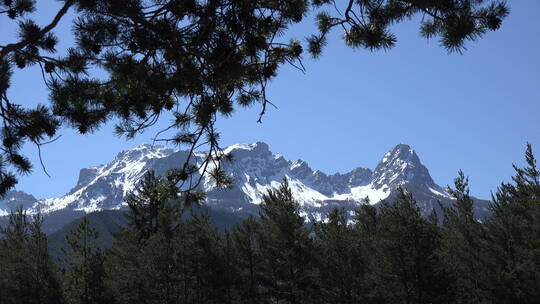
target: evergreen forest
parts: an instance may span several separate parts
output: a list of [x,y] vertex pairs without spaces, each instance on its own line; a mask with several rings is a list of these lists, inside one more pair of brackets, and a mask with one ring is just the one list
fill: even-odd
[[510,183],[502,183],[492,198],[491,217],[480,220],[475,218],[472,211],[473,201],[469,193],[468,178],[460,171],[450,192],[454,198],[454,206],[443,209],[445,213],[422,218],[413,196],[403,188],[396,200],[375,205],[364,203],[352,215],[336,208],[322,221],[307,220],[301,214],[286,180],[279,188],[269,191],[264,197],[259,216],[248,218],[231,229],[218,229],[212,224],[208,214],[190,212],[188,198],[178,192],[170,179],[149,172],[141,182],[138,190],[128,196],[127,226],[115,234],[113,246],[105,249],[98,245],[98,234],[86,218],[66,236],[66,245],[59,258],[49,254],[47,237],[41,229],[43,217],[39,215],[27,216],[22,208],[11,214],[9,224],[1,229],[0,250],[0,303],[281,303],[537,303],[540,298],[540,174],[530,144],[526,152],[526,167],[515,167],[515,175]]

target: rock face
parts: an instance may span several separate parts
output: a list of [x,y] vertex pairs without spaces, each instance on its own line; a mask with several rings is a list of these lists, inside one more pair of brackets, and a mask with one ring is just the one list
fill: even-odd
[[[233,161],[224,164],[224,169],[235,178],[232,189],[216,189],[210,180],[203,178],[201,186],[207,193],[207,205],[213,208],[236,212],[240,214],[257,214],[264,193],[269,189],[277,186],[286,178],[304,214],[320,219],[334,207],[342,207],[348,210],[354,210],[367,197],[372,205],[384,199],[391,199],[397,194],[398,187],[403,187],[414,194],[423,214],[428,215],[433,209],[438,210],[440,201],[444,206],[452,201],[446,190],[436,184],[414,150],[406,144],[400,144],[385,154],[373,172],[367,168],[356,168],[347,173],[339,173],[328,175],[312,168],[302,160],[290,161],[279,155],[273,154],[266,143],[258,142],[251,144],[239,144],[228,147],[223,151],[233,156]],[[142,145],[130,150],[121,152],[108,164],[81,169],[77,184],[65,195],[61,197],[38,200],[32,196],[19,191],[11,191],[0,203],[0,215],[4,215],[21,203],[30,213],[39,212],[46,214],[57,212],[90,212],[102,210],[112,210],[125,208],[123,200],[127,193],[135,189],[137,183],[146,171],[153,170],[158,174],[163,174],[169,169],[182,165],[187,157],[188,151],[177,151],[160,146]],[[476,200],[476,215],[483,216],[487,212],[486,201]],[[193,162],[202,162],[204,153],[195,153]]]
[[422,185],[433,188],[439,188],[432,179],[426,167],[422,165],[419,158],[414,150],[406,144],[399,144],[393,149],[385,154],[373,173],[373,184],[376,189],[385,187],[394,188],[407,183]]
[[22,191],[17,191],[9,191],[6,195],[0,202],[0,216],[4,216],[17,209],[17,207],[22,206],[24,210],[31,208],[40,202],[33,196]]

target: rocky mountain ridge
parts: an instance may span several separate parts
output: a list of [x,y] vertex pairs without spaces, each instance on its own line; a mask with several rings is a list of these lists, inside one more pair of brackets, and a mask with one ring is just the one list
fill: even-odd
[[[303,214],[320,219],[333,207],[342,207],[348,210],[354,210],[367,196],[372,205],[384,199],[391,199],[396,195],[398,187],[403,187],[414,193],[423,214],[428,214],[439,206],[439,202],[449,204],[451,199],[445,189],[436,184],[414,150],[406,144],[400,144],[386,153],[373,171],[368,168],[356,168],[346,173],[327,174],[313,169],[303,160],[291,161],[278,154],[273,154],[266,143],[258,142],[251,144],[237,144],[226,148],[224,152],[232,155],[234,161],[223,164],[224,168],[235,179],[232,189],[216,189],[210,181],[203,176],[202,188],[207,192],[207,205],[215,209],[221,209],[242,214],[256,214],[263,195],[269,188],[276,187],[287,177],[295,198],[299,203]],[[40,212],[44,214],[69,211],[86,213],[103,210],[116,210],[125,208],[124,197],[136,188],[137,183],[147,170],[153,170],[158,174],[163,174],[169,169],[180,166],[184,163],[188,155],[188,151],[178,151],[161,146],[155,146],[144,144],[127,151],[120,152],[111,162],[103,165],[81,169],[77,183],[65,196],[39,200],[30,195],[20,191],[11,191],[0,203],[0,215],[6,215],[18,205],[22,205],[31,213]],[[487,212],[485,201],[478,200],[477,213]],[[205,154],[197,152],[193,158],[195,162],[201,162]]]

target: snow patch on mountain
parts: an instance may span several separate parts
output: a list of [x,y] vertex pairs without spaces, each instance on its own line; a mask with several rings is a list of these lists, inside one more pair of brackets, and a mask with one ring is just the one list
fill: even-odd
[[373,184],[351,188],[350,193],[346,194],[335,195],[332,199],[339,200],[354,200],[359,202],[363,202],[367,198],[371,204],[376,204],[381,201],[389,197],[391,193],[390,189],[386,188],[375,188]]
[[[321,202],[330,198],[313,189],[307,186],[298,179],[290,178],[289,176],[285,175],[294,198],[298,202],[300,206],[304,206],[321,207]],[[245,192],[251,203],[258,205],[262,203],[263,195],[267,193],[270,190],[279,188],[283,180],[271,180],[268,184],[264,185],[257,183],[253,185],[248,182],[244,183],[241,189]]]
[[77,185],[67,194],[62,197],[45,199],[40,201],[30,208],[30,213],[48,213],[68,208],[78,211],[91,212],[106,209],[119,209],[123,204],[123,199],[130,191],[134,190],[138,182],[145,173],[152,168],[151,163],[155,160],[167,157],[176,151],[160,146],[153,146],[148,144],[144,144],[127,151],[123,151],[118,154],[113,161],[107,164],[81,169]]
[[[319,218],[332,207],[341,205],[351,208],[360,204],[365,198],[369,198],[371,204],[376,204],[396,193],[396,188],[412,186],[434,197],[449,198],[448,193],[433,181],[426,167],[422,165],[415,151],[407,145],[401,144],[386,153],[374,171],[367,168],[356,168],[346,173],[327,174],[312,168],[303,160],[289,161],[281,155],[273,154],[266,143],[259,142],[248,144],[236,144],[225,148],[223,152],[231,156],[234,161],[222,163],[223,169],[235,179],[232,188],[227,190],[218,189],[208,176],[202,176],[201,189],[207,192],[207,203],[231,210],[252,210],[262,202],[263,196],[268,190],[278,188],[286,177],[292,192],[302,211]],[[145,144],[119,153],[110,163],[81,169],[76,186],[62,197],[39,200],[21,193],[12,194],[13,201],[0,200],[0,215],[12,210],[15,202],[22,201],[30,213],[38,212],[47,213],[66,209],[67,210],[90,212],[109,209],[119,209],[125,207],[124,200],[128,193],[134,190],[142,176],[149,170],[154,170],[158,175],[162,175],[169,169],[181,167],[187,159],[188,151],[177,151],[163,147]],[[189,159],[192,164],[201,164],[207,153],[199,150]],[[193,179],[201,177],[201,171]]]
[[449,199],[455,199],[449,193],[444,190],[445,189],[441,187],[440,186],[438,190],[430,187],[427,188],[434,194],[440,196],[445,197]]

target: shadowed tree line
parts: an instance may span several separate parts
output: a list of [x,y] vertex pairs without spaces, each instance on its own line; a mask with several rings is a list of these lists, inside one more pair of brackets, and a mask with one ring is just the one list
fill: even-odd
[[11,215],[9,225],[3,229],[0,241],[0,303],[333,303],[536,303],[540,297],[540,174],[529,144],[526,153],[526,168],[515,167],[516,172],[512,183],[503,183],[497,190],[490,207],[493,216],[481,222],[474,218],[467,178],[461,171],[451,191],[454,201],[453,207],[445,208],[442,217],[435,214],[423,219],[413,196],[403,189],[394,202],[383,202],[379,210],[368,204],[361,205],[353,214],[337,209],[329,213],[325,221],[307,225],[286,181],[277,189],[268,191],[260,207],[260,217],[250,217],[232,229],[220,232],[205,213],[186,216],[188,208],[170,180],[147,173],[138,192],[130,194],[126,201],[129,206],[128,227],[116,234],[113,246],[105,250],[96,246],[97,234],[85,218],[67,237],[67,245],[60,263],[54,263],[48,254],[46,236],[40,229],[42,219],[39,215],[29,219],[21,209]]

